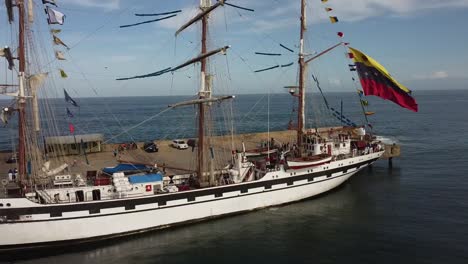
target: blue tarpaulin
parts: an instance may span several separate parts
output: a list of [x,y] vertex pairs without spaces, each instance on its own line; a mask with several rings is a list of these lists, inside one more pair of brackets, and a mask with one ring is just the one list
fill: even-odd
[[152,174],[138,175],[128,176],[128,178],[129,182],[133,184],[140,183],[154,182],[163,180],[163,175],[159,173],[155,173],[157,174]]
[[138,164],[120,164],[115,167],[107,167],[102,170],[105,173],[111,175],[114,173],[118,172],[135,171],[145,171],[149,168],[146,167],[146,165]]

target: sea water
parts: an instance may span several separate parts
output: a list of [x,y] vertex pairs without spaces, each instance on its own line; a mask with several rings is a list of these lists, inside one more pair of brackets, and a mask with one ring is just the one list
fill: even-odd
[[[401,145],[402,157],[394,159],[392,169],[384,159],[357,174],[339,188],[317,198],[231,217],[115,240],[108,243],[87,246],[29,256],[16,263],[260,263],[468,263],[468,120],[466,107],[468,103],[468,91],[424,91],[415,93],[420,111],[415,113],[378,98],[370,98],[369,110],[377,112],[369,120],[377,133],[385,139]],[[110,98],[78,99],[83,106],[72,119],[82,133],[103,132],[107,138],[118,135],[123,128],[130,128],[182,98],[168,97],[149,97],[145,98]],[[144,141],[164,137],[192,137],[194,132],[195,119],[193,106],[179,110],[171,110],[147,122],[122,140]],[[266,95],[242,95],[237,98],[233,106],[236,133],[266,131],[268,116]],[[284,130],[292,116],[291,111],[294,102],[286,95],[270,95],[269,127],[273,130]],[[343,114],[357,123],[362,123],[361,109],[352,93],[337,93],[328,95],[329,104],[338,110],[343,99]],[[319,122],[333,125],[333,120],[313,117],[307,123]],[[320,112],[324,110],[321,96],[314,95]],[[223,125],[226,133],[230,126]],[[65,124],[62,132],[67,132]]]

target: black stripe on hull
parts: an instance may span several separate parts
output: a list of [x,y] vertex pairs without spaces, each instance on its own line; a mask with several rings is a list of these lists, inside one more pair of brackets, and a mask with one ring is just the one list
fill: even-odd
[[[235,215],[244,214],[255,210],[259,210],[264,208],[256,208],[254,209],[234,212],[216,216],[212,216],[204,218],[190,220],[173,224],[154,227],[122,233],[90,238],[63,241],[47,242],[24,244],[20,245],[0,246],[0,252],[10,252],[14,254],[7,255],[7,256],[16,260],[14,253],[27,251],[32,251],[44,253],[43,249],[64,248],[69,248],[70,245],[82,245],[90,243],[95,244],[101,242],[133,235],[141,234],[152,231],[183,226],[191,223],[195,223],[213,219],[217,219]],[[272,205],[273,206],[283,205],[295,203],[303,200],[314,199],[325,195],[329,192],[336,190],[336,188],[331,189],[331,190],[318,194],[314,196],[291,202],[287,202],[282,204]],[[289,188],[293,188],[325,181],[345,176],[349,173],[315,182],[307,182],[309,183],[288,187]],[[364,164],[370,164],[376,161],[378,159],[374,159],[359,164],[359,166],[354,166],[358,169]],[[284,190],[284,188],[281,189],[271,190],[268,191],[275,191]],[[259,194],[258,193],[246,194],[249,195]],[[205,201],[208,202],[212,202],[217,200]],[[191,204],[185,204],[179,206],[189,205]],[[229,198],[238,198],[236,197],[226,197]],[[102,215],[106,217],[110,215]],[[68,218],[61,220],[67,220]]]
[[[148,232],[170,228],[175,228],[187,225],[192,223],[196,223],[215,219],[219,219],[235,215],[239,215],[263,209],[267,207],[260,207],[258,208],[240,211],[202,218],[189,220],[168,225],[164,225],[127,232],[83,239],[78,239],[62,241],[47,242],[33,243],[18,245],[0,246],[0,252],[4,253],[8,252],[13,254],[5,255],[12,259],[19,260],[14,254],[31,251],[41,254],[48,253],[43,250],[50,250],[58,248],[67,248],[67,250],[73,249],[72,245],[77,246],[91,243],[94,245],[104,241],[117,240],[123,237],[141,235]],[[282,206],[299,202],[306,200],[316,199],[338,189],[335,187],[325,192],[299,200],[268,206],[269,207],[276,206]],[[315,182],[309,182],[304,184],[288,187],[291,188],[317,183],[345,176],[349,173]],[[377,159],[373,159],[365,163],[369,164],[373,163]],[[270,191],[278,191],[286,189],[281,187],[281,189],[269,190]],[[55,255],[58,251],[49,251]],[[24,259],[25,255],[17,255]],[[227,197],[230,198],[241,198],[238,196],[234,197]],[[259,194],[257,193],[247,194],[250,195]],[[212,202],[217,200],[205,201],[208,202]],[[106,217],[110,215],[102,215]],[[29,255],[25,257],[29,259]],[[350,173],[355,173],[354,171]]]
[[[330,175],[337,172],[347,171],[352,168],[358,168],[365,164],[370,164],[379,158],[370,160],[331,170],[290,177],[276,179],[265,181],[253,182],[245,184],[230,185],[216,188],[203,189],[164,195],[158,195],[149,197],[130,199],[125,199],[110,201],[88,202],[77,204],[73,204],[50,206],[38,205],[37,207],[21,208],[0,209],[0,216],[5,216],[11,219],[16,219],[21,215],[46,214],[50,214],[56,217],[66,212],[83,211],[89,211],[91,215],[72,218],[61,218],[40,220],[22,221],[14,221],[0,222],[0,224],[7,224],[33,222],[46,221],[53,221],[80,218],[108,216],[112,214],[107,214],[101,215],[97,213],[103,209],[123,207],[126,208],[134,208],[139,205],[156,203],[160,206],[165,206],[167,202],[184,199],[195,201],[187,204],[178,205],[182,206],[196,203],[196,197],[212,195],[222,197],[224,193],[238,191],[242,194],[248,194],[248,189],[263,187],[269,191],[276,191],[271,189],[271,186],[286,183],[293,181],[308,180],[309,184],[317,183],[322,181],[312,181],[317,177],[327,176],[328,180]],[[139,210],[137,211],[132,210],[116,214],[141,212],[146,210]],[[171,207],[161,207],[148,210],[154,210],[167,208]],[[227,199],[231,197],[217,199]],[[295,187],[294,185],[287,188]]]

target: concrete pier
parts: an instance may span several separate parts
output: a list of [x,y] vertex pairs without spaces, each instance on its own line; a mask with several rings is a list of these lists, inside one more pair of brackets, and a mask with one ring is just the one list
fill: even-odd
[[[64,156],[57,160],[51,160],[51,168],[59,167],[65,161],[69,166],[68,173],[75,174],[80,173],[85,177],[87,171],[98,171],[105,167],[112,167],[116,166],[119,160],[155,165],[159,167],[166,166],[166,172],[168,175],[189,173],[195,170],[197,150],[191,148],[183,150],[179,150],[171,147],[171,140],[156,140],[155,143],[159,146],[159,151],[154,153],[148,153],[142,150],[144,142],[137,142],[137,148],[120,151],[115,157],[113,151],[121,144],[107,144],[103,145],[102,152],[87,154],[87,161],[84,155],[78,155]],[[287,130],[281,131],[232,135],[213,137],[211,141],[213,146],[214,160],[214,165],[215,169],[220,169],[224,168],[231,158],[232,149],[241,151],[244,143],[246,150],[250,149],[257,148],[260,142],[265,142],[273,138],[277,144],[295,143],[296,135],[296,131]],[[0,153],[0,180],[7,179],[8,170],[18,166],[14,163],[5,163],[6,160],[12,153]],[[389,166],[392,166],[392,158],[400,156],[400,146],[395,144],[390,145],[385,145],[385,152],[382,158],[389,159]],[[4,192],[3,186],[0,186],[0,198]]]

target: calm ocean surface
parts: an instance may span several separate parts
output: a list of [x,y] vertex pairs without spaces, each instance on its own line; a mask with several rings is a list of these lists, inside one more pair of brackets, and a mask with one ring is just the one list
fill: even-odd
[[[370,118],[377,133],[402,145],[402,157],[395,160],[392,170],[383,160],[357,174],[338,189],[320,197],[288,205],[186,226],[74,249],[46,252],[15,263],[246,263],[468,263],[468,118],[467,113],[468,91],[425,91],[414,93],[421,110],[417,114],[376,98],[369,98],[371,110],[377,113]],[[132,98],[78,99],[81,106],[72,120],[76,125],[78,133],[103,132],[113,142],[129,140],[141,141],[160,138],[189,137],[193,135],[195,119],[192,108],[171,110],[120,136],[118,134],[164,109],[168,104],[184,98],[175,97]],[[233,104],[235,133],[267,131],[267,97],[260,95],[240,95]],[[288,95],[270,95],[270,129],[284,130],[290,118],[292,102]],[[344,101],[344,114],[357,123],[361,123],[356,95],[352,93],[333,93],[327,96],[332,105],[339,109],[340,99]],[[2,128],[0,132],[2,149],[10,148],[14,133],[8,128]],[[229,107],[219,109],[217,133],[226,133],[231,125],[221,125]],[[337,124],[330,118],[311,118],[321,125]],[[323,110],[323,104],[318,96],[314,95],[314,110]],[[63,119],[62,132],[67,134],[67,121],[59,113],[57,120]],[[63,102],[56,101],[56,109],[64,109]]]

